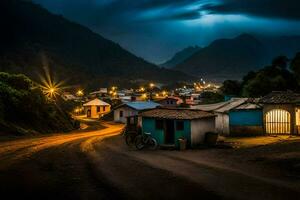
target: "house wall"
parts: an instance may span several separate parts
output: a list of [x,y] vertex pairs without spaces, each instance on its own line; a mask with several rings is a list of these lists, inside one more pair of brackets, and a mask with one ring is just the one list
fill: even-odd
[[[87,111],[90,110],[91,110],[91,117],[89,118],[98,118],[105,114],[109,113],[110,111],[110,107],[112,106],[105,106],[100,106],[100,112],[97,112],[97,106],[87,106],[83,109],[85,109],[85,113],[87,114]],[[104,107],[105,107],[105,111],[104,108]]]
[[[139,112],[131,108],[127,107],[121,107],[114,110],[114,121],[117,122],[126,123],[127,120],[126,117],[133,116],[137,115],[138,113]],[[123,117],[120,117],[120,111],[123,111]]]
[[[173,120],[174,122],[174,143],[177,148],[179,145],[178,139],[183,138],[187,139],[187,144],[190,145],[191,143],[191,124],[189,120]],[[157,119],[143,117],[142,120],[142,131],[144,132],[151,133],[151,136],[157,140],[158,144],[163,145],[161,144],[165,144],[165,134],[164,129],[162,130],[157,130],[155,127],[155,120]],[[176,121],[184,121],[184,130],[180,131],[176,130]]]
[[229,124],[229,118],[228,114],[224,113],[214,113],[217,115],[215,121],[216,132],[222,135],[229,135],[230,131]]
[[178,105],[177,104],[177,100],[171,99],[164,99],[158,102],[160,103],[160,104],[164,106],[171,107],[177,107]]
[[264,132],[267,130],[265,130],[266,116],[267,112],[268,112],[274,109],[282,109],[288,111],[290,114],[291,123],[290,126],[291,134],[297,134],[298,132],[296,124],[296,106],[293,104],[265,104],[263,107],[263,116]]
[[263,123],[263,111],[261,110],[238,110],[234,111],[230,111],[229,113],[229,117],[230,135],[260,135],[264,134]]
[[215,124],[215,119],[213,116],[212,118],[208,118],[193,120],[191,122],[191,146],[193,147],[203,143],[205,139],[205,133],[208,132],[215,132],[216,129]]
[[164,130],[157,130],[155,127],[155,119],[151,118],[147,118],[143,117],[142,120],[142,129],[143,133],[148,132],[146,133],[151,133],[151,135],[158,143],[159,144],[164,144],[165,139],[164,136]]

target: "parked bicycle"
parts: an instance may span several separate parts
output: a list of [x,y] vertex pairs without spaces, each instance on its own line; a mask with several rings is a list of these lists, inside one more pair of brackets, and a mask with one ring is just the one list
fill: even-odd
[[143,133],[145,134],[138,135],[135,139],[135,145],[138,150],[142,150],[143,148],[148,147],[148,148],[153,150],[157,149],[158,145],[157,141],[153,138],[152,138],[150,133]]
[[135,141],[137,136],[139,135],[138,132],[134,131],[125,131],[124,133],[125,141],[128,146],[132,146],[135,145]]

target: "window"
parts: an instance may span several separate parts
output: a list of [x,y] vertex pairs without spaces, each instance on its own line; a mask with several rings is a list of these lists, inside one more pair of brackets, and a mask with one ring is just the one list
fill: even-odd
[[106,108],[106,106],[103,107],[103,112],[105,112]]
[[163,128],[163,120],[155,120],[155,128],[158,130],[162,130]]
[[100,106],[97,106],[97,112],[100,112]]
[[122,109],[119,113],[119,117],[122,118],[123,117],[123,113]]
[[169,101],[167,99],[166,103],[169,104]]
[[176,130],[182,131],[183,129],[184,131],[184,121],[177,121],[176,124]]

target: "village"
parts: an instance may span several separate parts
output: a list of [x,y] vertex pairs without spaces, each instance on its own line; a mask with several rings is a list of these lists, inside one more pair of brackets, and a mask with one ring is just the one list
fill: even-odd
[[160,147],[167,147],[176,149],[195,148],[208,143],[216,144],[226,137],[242,137],[275,136],[285,135],[292,136],[298,136],[300,129],[300,109],[298,106],[300,102],[300,95],[289,91],[274,91],[260,98],[245,98],[230,96],[224,96],[222,101],[219,98],[217,103],[205,103],[204,93],[218,93],[220,86],[212,84],[207,84],[203,81],[199,83],[195,83],[190,87],[185,86],[168,91],[159,89],[154,83],[150,83],[147,87],[141,87],[137,89],[124,89],[120,90],[115,86],[108,88],[103,88],[85,95],[81,89],[74,94],[63,93],[62,97],[66,100],[78,101],[81,105],[74,109],[73,115],[100,120],[107,119],[117,123],[122,123],[126,125],[126,133],[135,140],[136,135],[148,133]]
[[76,0],[1,0],[0,71],[0,200],[26,199],[37,200],[185,200],[193,199],[223,200],[300,200],[300,11],[300,1],[291,0]]

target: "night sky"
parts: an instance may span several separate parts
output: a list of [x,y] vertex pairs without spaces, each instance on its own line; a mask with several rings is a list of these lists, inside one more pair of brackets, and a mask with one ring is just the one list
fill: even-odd
[[86,26],[105,37],[114,41],[135,54],[149,61],[156,63],[160,63],[168,59],[177,51],[190,45],[195,45],[204,46],[208,44],[212,41],[219,38],[229,38],[234,37],[242,33],[249,33],[267,36],[295,35],[300,34],[300,0],[33,0],[54,13],[60,14],[73,21],[77,22]]

